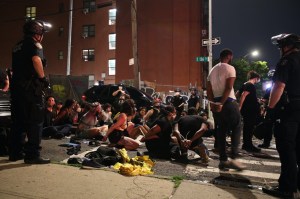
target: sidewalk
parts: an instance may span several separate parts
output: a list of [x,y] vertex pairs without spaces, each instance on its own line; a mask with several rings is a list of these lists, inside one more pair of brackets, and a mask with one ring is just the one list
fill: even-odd
[[106,199],[113,198],[122,199],[126,198],[135,199],[145,198],[158,199],[165,199],[170,198],[174,199],[191,198],[195,199],[198,198],[223,198],[239,198],[248,199],[257,198],[266,199],[270,197],[258,191],[246,189],[238,189],[229,187],[219,186],[209,184],[197,183],[190,181],[183,181],[177,189],[174,189],[174,183],[168,180],[147,176],[141,176],[129,177],[123,176],[115,172],[104,170],[90,170],[74,167],[55,164],[39,165],[28,165],[23,163],[23,161],[12,162],[8,162],[6,158],[0,157],[0,198],[11,199],[20,198],[41,199],[45,198],[66,199],[87,198],[91,199],[96,198]]

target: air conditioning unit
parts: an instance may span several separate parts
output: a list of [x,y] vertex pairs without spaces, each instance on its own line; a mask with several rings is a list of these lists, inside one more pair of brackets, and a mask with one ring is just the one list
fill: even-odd
[[84,39],[88,37],[88,33],[84,32],[86,33],[82,33],[82,35],[81,35]]
[[81,11],[85,14],[89,13],[89,8],[85,8]]

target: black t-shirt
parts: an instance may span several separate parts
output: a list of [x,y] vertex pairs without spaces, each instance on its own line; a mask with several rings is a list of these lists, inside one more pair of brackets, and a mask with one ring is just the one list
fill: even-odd
[[244,115],[253,114],[258,114],[259,112],[259,107],[260,107],[257,99],[256,90],[255,86],[251,83],[247,82],[243,84],[243,85],[239,91],[241,94],[245,91],[249,92],[249,93],[246,97],[243,104],[241,109],[241,113]]
[[34,41],[32,37],[26,37],[25,39],[16,44],[16,45],[13,50],[12,55],[12,67],[13,73],[12,82],[21,82],[25,80],[26,81],[30,80],[33,76],[37,76],[37,75],[33,66],[32,57],[34,56],[38,56],[43,60],[44,58],[42,45],[38,42]]
[[198,115],[187,115],[182,117],[181,117],[178,122],[178,127],[181,134],[183,136],[187,139],[191,139],[194,135],[201,127],[202,123],[206,121],[200,116]]
[[55,111],[51,112],[46,108],[45,107],[44,114],[44,122],[43,127],[46,127],[53,126],[53,122],[56,116],[56,115]]
[[168,120],[164,117],[162,118],[161,118],[156,121],[155,120],[155,124],[159,126],[161,130],[158,134],[157,134],[159,138],[160,138],[162,142],[167,143],[169,143],[171,140],[171,134],[173,133],[172,122]]

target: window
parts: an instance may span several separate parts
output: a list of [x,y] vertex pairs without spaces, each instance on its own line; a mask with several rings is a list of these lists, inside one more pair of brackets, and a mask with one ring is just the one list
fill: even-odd
[[109,34],[109,50],[112,50],[116,49],[116,35],[114,32],[113,34]]
[[108,70],[109,68],[108,73],[110,75],[115,75],[115,68],[116,60],[114,59],[109,59],[108,62]]
[[26,18],[29,19],[34,20],[36,17],[36,7],[26,7]]
[[83,3],[83,8],[88,12],[95,12],[96,10],[96,4],[95,0],[84,0]]
[[63,51],[58,51],[58,58],[59,60],[63,60]]
[[95,35],[95,25],[84,25],[83,28],[82,36],[85,38],[86,37],[94,37]]
[[115,25],[116,21],[116,11],[118,10],[114,9],[110,9],[109,12],[109,25]]
[[82,53],[82,57],[83,61],[94,61],[94,57],[95,59],[94,54],[94,49],[86,49],[88,50],[83,50]]

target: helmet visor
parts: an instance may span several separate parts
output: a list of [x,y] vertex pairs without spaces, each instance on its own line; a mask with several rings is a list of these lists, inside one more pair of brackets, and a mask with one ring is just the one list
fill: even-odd
[[43,22],[43,32],[49,32],[49,31],[52,27],[52,25],[51,24],[47,22]]

